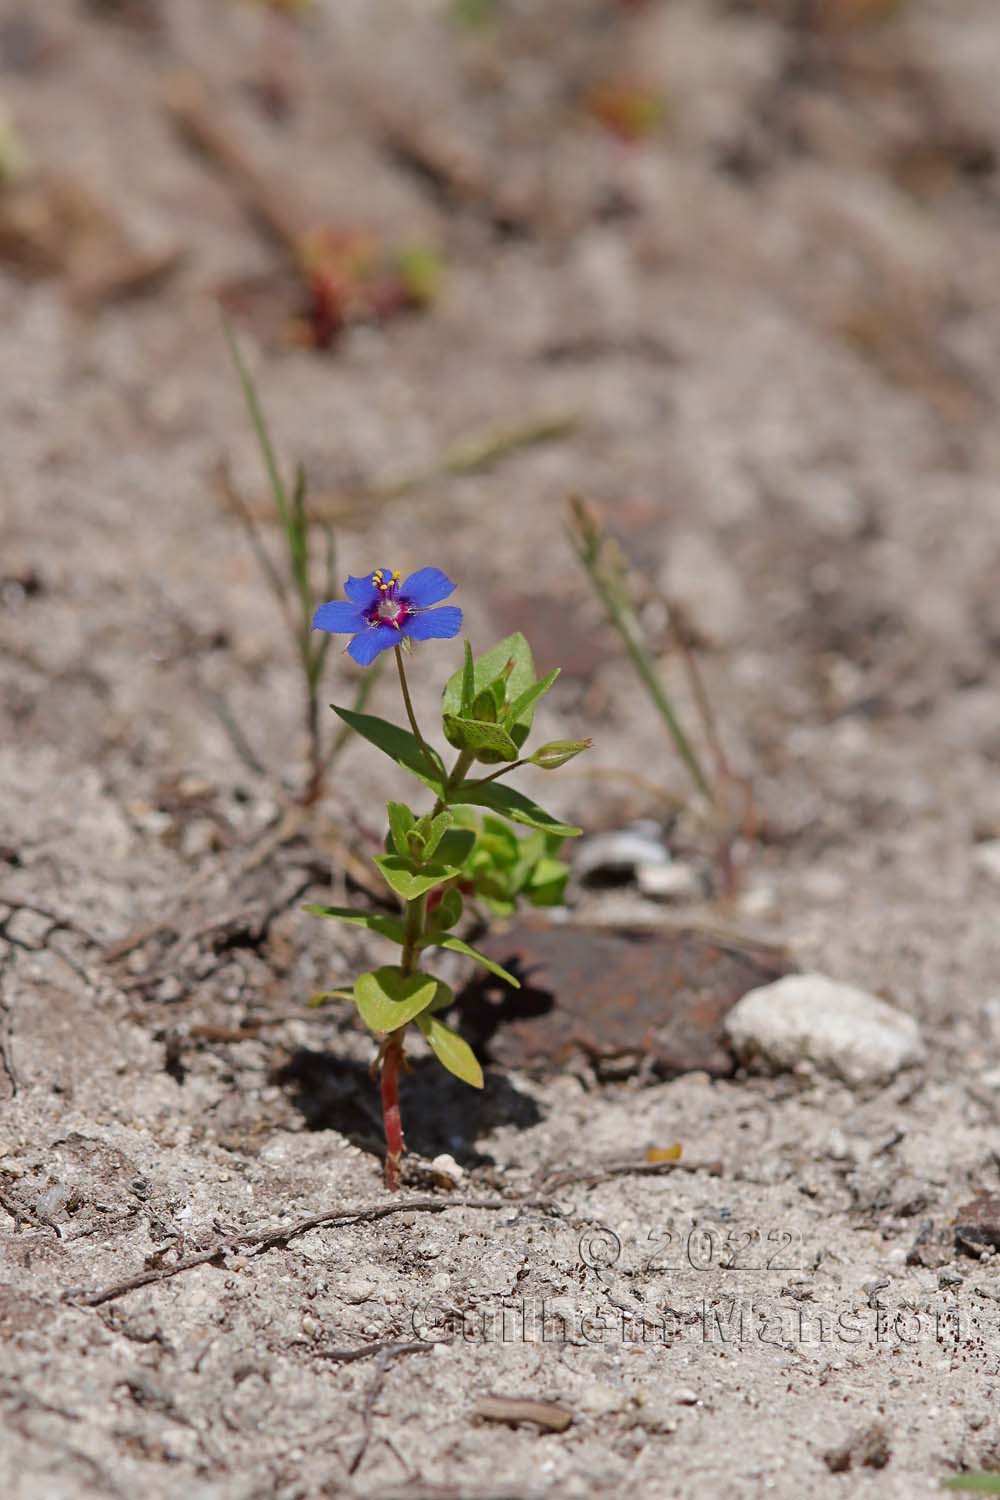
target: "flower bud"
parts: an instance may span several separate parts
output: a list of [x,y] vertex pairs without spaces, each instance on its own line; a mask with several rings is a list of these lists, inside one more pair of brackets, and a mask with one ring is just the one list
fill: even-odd
[[556,741],[545,743],[528,758],[528,763],[547,770],[557,769],[583,751],[591,747],[593,741],[589,739],[581,741]]

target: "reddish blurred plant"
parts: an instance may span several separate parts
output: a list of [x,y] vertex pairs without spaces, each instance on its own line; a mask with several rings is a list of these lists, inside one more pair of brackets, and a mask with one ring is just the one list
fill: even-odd
[[350,323],[379,321],[407,310],[415,310],[428,306],[436,297],[440,276],[440,264],[432,251],[417,247],[386,253],[373,235],[360,229],[325,226],[306,232],[297,243],[297,258],[306,289],[307,303],[304,315],[294,323],[294,341],[312,348],[327,349]]
[[590,92],[585,101],[587,112],[618,139],[630,144],[640,141],[650,135],[662,121],[664,113],[663,103],[648,86],[631,79],[613,79],[600,84]]

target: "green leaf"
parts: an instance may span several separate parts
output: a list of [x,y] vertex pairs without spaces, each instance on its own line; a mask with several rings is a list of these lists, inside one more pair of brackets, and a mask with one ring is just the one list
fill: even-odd
[[250,417],[265,464],[280,524],[288,537],[290,507],[287,492],[281,476],[267,425],[254,383],[235,336],[228,322],[223,320],[223,329],[239,378]]
[[309,532],[306,517],[307,482],[304,468],[300,462],[296,468],[290,513],[287,529],[287,542],[292,573],[305,617],[312,618],[312,598],[309,579]]
[[1000,1494],[1000,1473],[979,1471],[958,1475],[944,1483],[943,1488],[954,1491],[961,1491],[991,1494]]
[[440,796],[443,790],[446,775],[440,756],[430,747],[424,752],[419,741],[409,732],[378,717],[331,705],[342,721],[353,730],[385,753],[395,762],[411,772]]
[[447,984],[442,981],[438,981],[437,992],[434,999],[423,1014],[427,1016],[435,1015],[448,1009],[454,1002],[454,994]]
[[563,861],[546,858],[539,861],[526,887],[526,893],[531,904],[537,907],[548,907],[562,904],[570,871],[568,866]]
[[381,870],[383,877],[394,892],[406,901],[415,899],[433,887],[457,876],[460,872],[458,867],[435,862],[417,867],[414,862],[397,855],[386,854],[374,856],[374,861]]
[[472,720],[495,725],[498,721],[498,712],[504,701],[504,691],[505,685],[502,679],[498,679],[496,683],[475,696],[470,709],[463,717]]
[[488,751],[505,760],[516,760],[518,753],[518,748],[508,731],[496,724],[464,718],[445,713],[443,717],[444,733],[449,742],[457,749],[477,752]]
[[479,783],[465,781],[449,794],[451,802],[485,806],[497,811],[516,823],[562,837],[579,836],[583,829],[561,823],[521,793],[498,782]]
[[438,856],[437,863],[456,867],[456,874],[465,863],[476,841],[476,835],[474,831],[462,828],[453,828],[448,830],[440,840],[437,852]]
[[522,841],[508,824],[500,818],[488,813],[483,815],[481,832],[477,841],[476,854],[483,853],[494,864],[506,867],[516,864],[521,856]]
[[[534,664],[529,644],[521,632],[516,632],[485,653],[476,658],[473,665],[473,693],[467,700],[463,695],[467,674],[464,668],[451,676],[443,691],[442,708],[444,714],[460,717],[468,713],[474,697],[489,687],[501,676],[508,662],[514,662],[507,684],[505,698],[520,697],[534,682]],[[526,726],[530,728],[530,711]]]
[[405,941],[404,924],[396,918],[387,915],[359,913],[347,908],[313,904],[304,906],[303,911],[321,917],[330,918],[365,928],[402,945]]
[[387,804],[387,810],[392,843],[399,856],[407,857],[410,853],[408,835],[416,823],[415,815],[405,804],[391,801]]
[[501,871],[487,866],[473,872],[473,882],[476,894],[492,903],[499,902],[509,905],[513,911],[515,893],[509,872]]
[[[426,829],[422,854],[423,860],[430,860],[438,849],[442,840],[454,822],[453,815],[446,809],[433,819],[421,819],[421,830],[426,822]],[[444,852],[441,857],[445,863],[462,863]]]
[[385,966],[375,971],[361,975],[354,986],[354,998],[365,1024],[373,1031],[381,1033],[394,1031],[414,1019],[437,1000],[440,982],[425,973],[404,976],[399,966]]
[[537,831],[519,840],[518,858],[510,876],[514,891],[521,891],[529,882],[532,874],[538,863],[547,853],[547,838],[544,833]]
[[446,889],[440,901],[427,916],[427,933],[440,933],[454,927],[461,918],[464,910],[464,900],[458,889],[453,886]]
[[470,643],[467,638],[464,642],[464,663],[461,674],[461,685],[458,712],[462,715],[469,713],[475,694],[475,681],[473,656]]
[[446,1069],[463,1081],[476,1088],[483,1088],[484,1080],[481,1067],[470,1047],[461,1036],[432,1015],[419,1015],[417,1023],[438,1059]]
[[537,680],[510,704],[508,711],[511,720],[516,723],[525,713],[529,708],[533,710],[533,704],[549,690],[559,675],[561,669],[557,668],[551,671],[543,678]]
[[439,947],[461,954],[474,960],[498,977],[504,980],[514,988],[521,988],[520,983],[514,975],[463,940],[453,936],[438,936],[432,935],[425,938],[420,944],[421,948],[429,946]]

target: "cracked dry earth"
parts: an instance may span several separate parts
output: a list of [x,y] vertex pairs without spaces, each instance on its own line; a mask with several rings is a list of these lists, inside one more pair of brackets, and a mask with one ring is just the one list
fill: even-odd
[[[320,0],[301,30],[275,30],[253,5],[0,3],[0,100],[39,173],[68,176],[112,217],[142,255],[183,257],[131,299],[76,296],[72,266],[0,263],[0,1044],[0,1493],[12,1500],[606,1495],[929,1496],[961,1468],[1000,1468],[1000,1271],[990,1246],[955,1230],[964,1204],[999,1185],[1000,949],[994,840],[1000,836],[1000,600],[998,198],[1000,23],[994,0],[905,0],[877,24],[874,4],[795,6],[715,0],[501,4],[494,26],[466,31],[424,0]],[[417,1061],[404,1098],[412,1152],[401,1197],[383,1193],[368,1041],[342,1011],[308,1009],[307,997],[379,957],[363,940],[302,915],[379,838],[379,801],[401,790],[389,765],[351,743],[311,824],[283,843],[272,834],[303,757],[294,664],[237,522],[218,502],[219,462],[252,504],[264,501],[260,468],[214,314],[216,288],[275,268],[232,183],[176,136],[162,102],[169,80],[192,71],[259,168],[335,218],[439,249],[446,267],[440,300],[427,314],[352,330],[326,355],[243,334],[283,453],[304,460],[317,497],[370,496],[339,505],[342,569],[438,563],[456,577],[475,646],[519,626],[564,674],[540,716],[544,735],[593,734],[589,772],[525,786],[592,829],[663,812],[685,785],[562,536],[566,493],[592,495],[635,563],[650,644],[665,651],[663,593],[691,614],[733,759],[754,780],[762,828],[738,897],[664,910],[626,890],[575,894],[580,920],[722,927],[785,946],[793,962],[879,994],[920,1021],[927,1062],[867,1094],[812,1075],[665,1078],[490,1069],[482,1097]],[[639,73],[664,97],[667,112],[651,138],[626,149],[576,107],[595,82]],[[460,444],[528,423],[572,417],[560,437],[377,499]],[[465,192],[432,191],[385,142],[388,114],[473,159]],[[420,653],[412,675],[421,714],[458,658],[456,642]],[[275,66],[290,74],[293,111],[275,124],[248,86]],[[358,680],[334,652],[327,696],[346,702]],[[682,1167],[626,1171],[677,1139]],[[463,1170],[450,1191],[426,1167],[443,1152]],[[542,1402],[497,1422],[484,1397]],[[695,837],[682,816],[669,834],[680,851]],[[388,678],[374,706],[396,712]]]

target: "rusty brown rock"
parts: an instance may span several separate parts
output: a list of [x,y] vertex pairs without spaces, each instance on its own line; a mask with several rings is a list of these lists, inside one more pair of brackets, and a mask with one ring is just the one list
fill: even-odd
[[960,1248],[977,1251],[991,1247],[1000,1249],[1000,1194],[983,1191],[957,1211],[955,1218],[955,1242]]
[[781,951],[761,945],[725,940],[692,930],[595,927],[528,920],[496,930],[479,944],[483,951],[517,975],[523,986],[517,992],[489,975],[468,985],[459,997],[463,1033],[489,1058],[501,1065],[541,1073],[554,1071],[581,1054],[600,1067],[623,1071],[648,1059],[661,1077],[700,1069],[716,1077],[731,1074],[735,1063],[720,1031],[724,1016],[745,992],[787,974],[792,967]]

